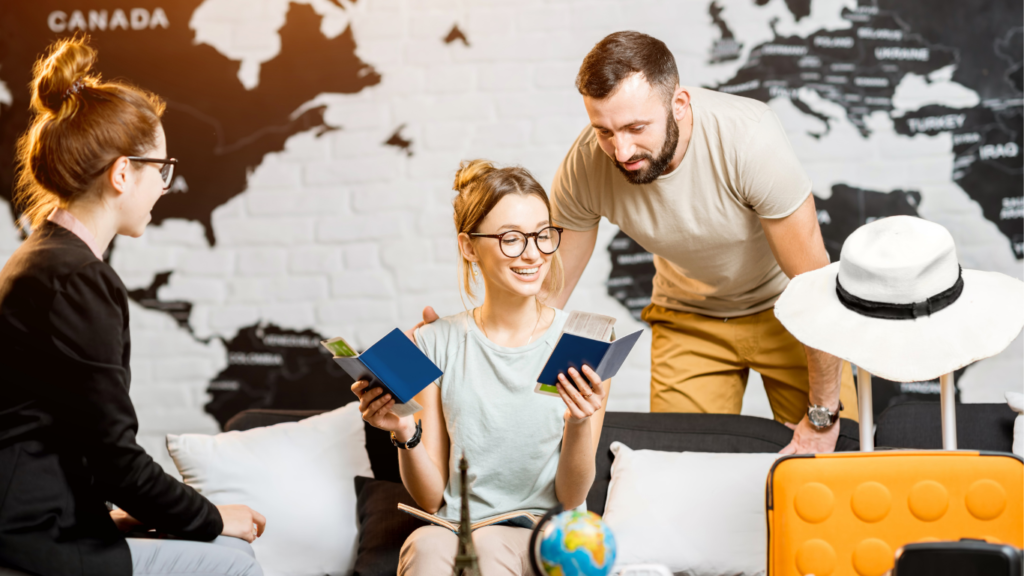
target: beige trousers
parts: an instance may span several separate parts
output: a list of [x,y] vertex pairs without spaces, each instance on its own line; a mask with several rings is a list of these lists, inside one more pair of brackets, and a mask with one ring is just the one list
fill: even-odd
[[[750,315],[726,320],[672,310],[652,304],[643,309],[642,317],[652,328],[651,358],[652,362],[651,412],[694,412],[740,414],[750,368],[761,374],[771,408],[777,421],[798,423],[807,412],[809,385],[805,347],[792,336],[775,317],[773,308]],[[840,397],[845,407],[841,415],[842,419],[858,420],[857,396],[850,364],[843,362]]]
[[[531,531],[524,528],[505,526],[485,526],[472,533],[481,573],[487,576],[532,576],[528,555],[528,547]],[[448,529],[432,525],[419,528],[410,535],[401,549],[398,576],[435,576],[452,574],[458,546],[458,536]]]

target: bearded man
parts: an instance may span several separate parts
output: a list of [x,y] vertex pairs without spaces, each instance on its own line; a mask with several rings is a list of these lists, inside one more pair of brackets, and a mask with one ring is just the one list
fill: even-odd
[[811,186],[774,111],[759,101],[700,88],[680,86],[675,60],[663,42],[639,32],[617,32],[601,40],[584,59],[576,80],[590,120],[561,163],[551,189],[553,219],[564,231],[560,248],[566,274],[566,288],[551,304],[562,308],[593,253],[602,215],[654,255],[656,271],[651,302],[641,317],[652,326],[651,411],[739,413],[750,369],[760,372],[775,418],[794,429],[794,438],[782,453],[831,452],[836,447],[839,413],[856,420],[857,407],[851,367],[832,356],[801,345],[774,316],[774,303],[792,277],[829,264],[817,219]]

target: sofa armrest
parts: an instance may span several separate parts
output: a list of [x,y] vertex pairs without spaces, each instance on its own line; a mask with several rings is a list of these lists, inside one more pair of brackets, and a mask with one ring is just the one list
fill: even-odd
[[[894,404],[885,409],[877,420],[876,435],[876,446],[889,448],[942,449],[941,414],[939,401],[909,401]],[[1012,452],[1014,422],[1017,415],[1006,403],[989,404],[956,404],[957,447],[961,449],[1001,452]]]
[[288,422],[295,422],[325,412],[324,410],[286,410],[264,409],[250,409],[239,413],[228,420],[224,427],[224,432],[235,431],[241,431]]

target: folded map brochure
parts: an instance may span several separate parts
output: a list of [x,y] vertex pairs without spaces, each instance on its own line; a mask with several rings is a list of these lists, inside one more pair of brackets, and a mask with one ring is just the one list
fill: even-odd
[[366,380],[369,384],[367,390],[381,385],[396,401],[391,411],[401,417],[414,414],[423,408],[412,398],[442,375],[442,371],[400,330],[396,328],[368,349],[360,354],[341,337],[333,338],[320,343],[334,355],[334,361],[354,380]]
[[[541,519],[540,515],[522,511],[513,511],[471,524],[471,530],[474,531],[482,527],[509,521],[518,526],[532,528]],[[399,502],[398,509],[428,523],[446,528],[458,534],[459,524],[445,520],[414,507]]]
[[572,367],[580,370],[585,365],[591,367],[603,381],[615,376],[643,331],[639,330],[620,339],[615,339],[614,328],[615,318],[596,314],[574,311],[569,316],[557,343],[548,360],[537,379],[536,393],[559,396],[556,385],[558,374],[564,372],[568,378],[568,369]]

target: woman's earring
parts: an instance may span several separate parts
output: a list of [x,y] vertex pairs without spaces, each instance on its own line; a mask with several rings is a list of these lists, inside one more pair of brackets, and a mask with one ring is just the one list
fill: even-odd
[[478,271],[477,266],[474,262],[471,265],[473,277],[474,277],[474,281],[476,279],[478,275]]

